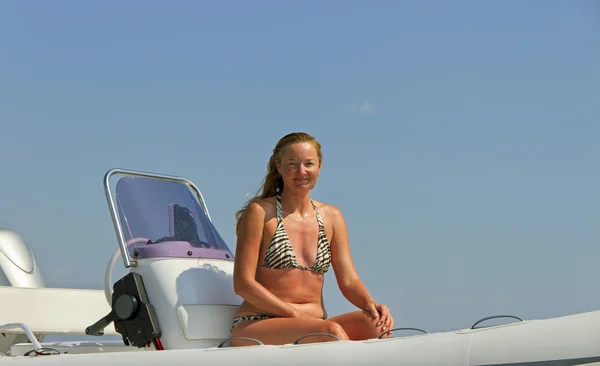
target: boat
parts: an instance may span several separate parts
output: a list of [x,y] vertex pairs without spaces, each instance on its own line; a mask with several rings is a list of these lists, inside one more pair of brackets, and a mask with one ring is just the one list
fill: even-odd
[[[398,327],[372,339],[360,341],[340,340],[333,335],[307,334],[292,343],[278,346],[266,345],[255,339],[246,339],[248,345],[232,348],[230,334],[233,316],[242,299],[234,293],[232,279],[234,256],[214,225],[202,193],[194,183],[182,177],[124,169],[111,169],[103,177],[104,190],[116,237],[116,249],[106,266],[103,290],[47,288],[29,246],[19,234],[7,229],[0,230],[0,279],[0,366],[53,365],[105,365],[116,366],[136,364],[169,366],[190,365],[367,365],[446,365],[453,366],[532,365],[600,365],[600,310],[547,319],[522,319],[514,315],[498,314],[477,320],[463,329],[431,333],[419,328]],[[81,341],[57,342],[47,341],[51,335],[66,335],[81,337]],[[112,273],[120,260],[127,274],[113,282]],[[331,342],[313,342],[316,336],[330,336]],[[507,323],[495,324],[497,319],[505,319]],[[115,340],[105,340],[106,336],[114,336]]]

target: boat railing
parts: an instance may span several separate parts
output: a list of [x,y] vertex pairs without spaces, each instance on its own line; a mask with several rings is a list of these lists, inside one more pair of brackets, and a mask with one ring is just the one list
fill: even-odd
[[218,348],[222,348],[228,343],[234,340],[244,340],[256,342],[259,345],[264,345],[264,343],[256,339],[247,337],[236,337],[238,338],[234,338],[228,339],[220,343],[217,347]]
[[493,315],[495,316],[491,316],[485,317],[481,319],[474,323],[470,329],[480,329],[485,327],[486,326],[476,327],[476,326],[481,323],[488,320],[499,318],[510,318],[515,319],[520,322],[524,321],[520,318],[516,316],[510,315]]
[[24,332],[33,347],[33,352],[37,355],[46,355],[54,353],[57,354],[61,353],[54,349],[42,347],[39,341],[28,326],[24,323],[8,323],[6,324],[0,325],[0,331],[7,331],[11,330],[20,329]]
[[38,340],[35,336],[31,330],[26,324],[22,323],[6,323],[8,324],[0,325],[0,331],[6,330],[5,331],[17,329],[18,328],[24,331],[25,334],[34,347],[34,350],[40,350],[43,348],[42,347]]
[[[301,340],[312,337],[329,337],[333,338],[338,341],[342,340],[338,337],[329,333],[312,333],[303,336],[295,340],[293,343],[295,345],[299,345]],[[228,343],[235,340],[243,340],[255,342],[259,345],[264,345],[264,343],[254,338],[244,337],[237,337],[235,338],[231,338],[224,341],[219,344],[216,348],[222,348]]]
[[341,341],[340,338],[332,334],[326,333],[313,333],[301,337],[294,341],[293,344],[296,345],[303,339],[311,337],[320,336],[326,336],[334,338],[338,341]]
[[394,328],[386,331],[382,333],[378,336],[378,339],[382,339],[385,335],[391,333],[395,331],[406,330],[410,330],[417,331],[421,332],[425,334],[429,334],[427,332],[421,329],[417,328],[403,327],[405,328]]

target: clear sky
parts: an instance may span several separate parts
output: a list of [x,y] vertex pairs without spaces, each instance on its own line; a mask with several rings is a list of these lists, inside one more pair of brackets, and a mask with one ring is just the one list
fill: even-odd
[[[534,319],[600,309],[599,267],[600,245],[600,5],[593,1],[253,1],[118,1],[0,1],[0,226],[18,231],[33,249],[48,286],[102,289],[104,269],[117,244],[102,188],[103,174],[115,167],[186,176],[200,186],[219,232],[234,250],[234,214],[249,193],[258,190],[274,143],[287,132],[306,130],[322,142],[326,161],[312,198],[340,206],[347,221],[355,264],[374,297],[392,309],[397,325],[439,331],[468,327],[482,316],[508,314]],[[340,294],[330,271],[324,291],[330,315],[353,309]]]

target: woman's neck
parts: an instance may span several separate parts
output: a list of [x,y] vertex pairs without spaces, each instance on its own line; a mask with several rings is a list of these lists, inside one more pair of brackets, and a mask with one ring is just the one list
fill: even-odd
[[303,194],[299,194],[292,192],[283,190],[285,192],[281,193],[282,207],[286,212],[295,214],[303,216],[307,214],[312,214],[313,208],[311,202],[310,196],[310,192]]

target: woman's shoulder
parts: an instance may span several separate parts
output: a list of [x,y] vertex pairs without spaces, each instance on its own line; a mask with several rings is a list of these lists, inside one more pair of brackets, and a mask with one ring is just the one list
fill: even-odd
[[320,214],[326,219],[334,219],[338,218],[342,216],[342,213],[340,208],[332,204],[316,200],[312,200],[318,209]]
[[246,210],[250,212],[257,213],[261,213],[267,215],[275,210],[276,204],[276,197],[259,198],[252,199],[248,204]]

